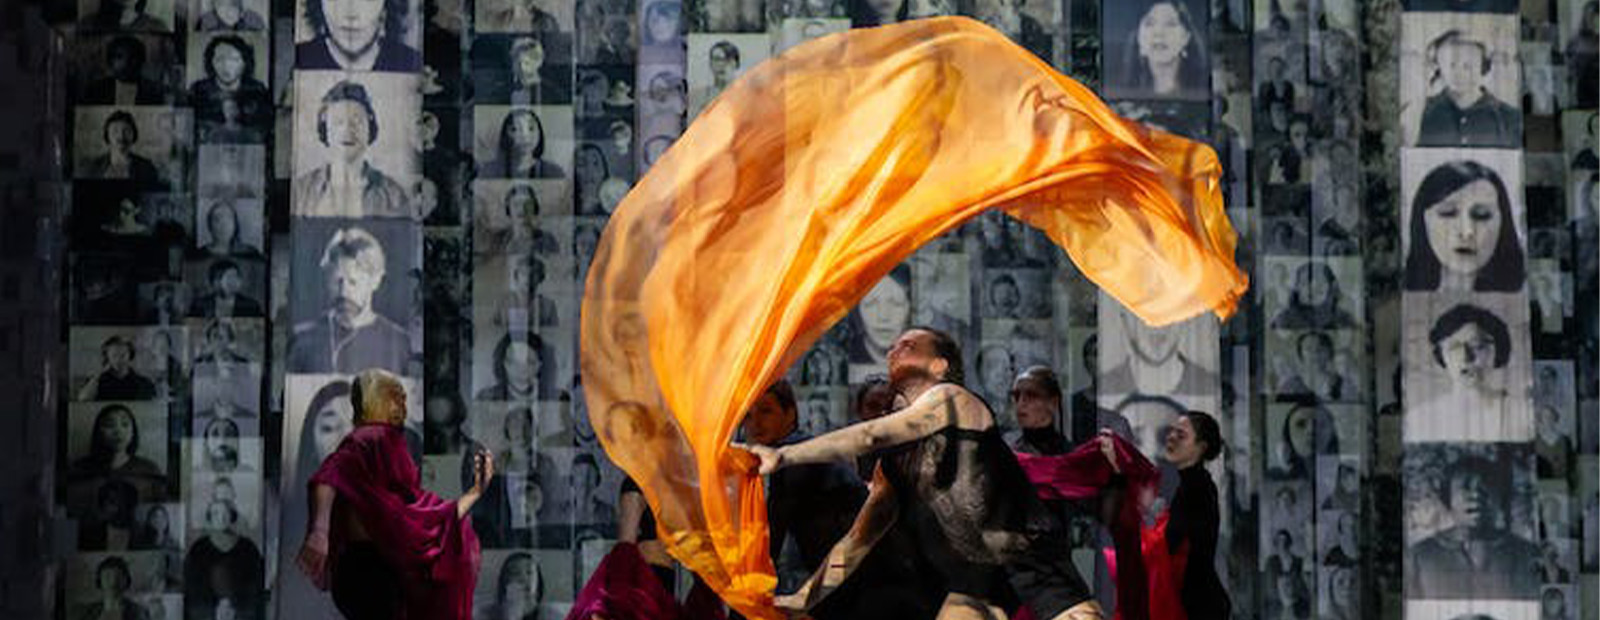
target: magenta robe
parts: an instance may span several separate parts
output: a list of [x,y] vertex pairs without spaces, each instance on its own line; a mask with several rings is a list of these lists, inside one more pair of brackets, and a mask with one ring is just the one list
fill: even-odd
[[[400,574],[406,620],[470,620],[480,555],[479,544],[468,517],[457,515],[457,505],[421,488],[419,470],[410,457],[403,429],[388,424],[364,424],[356,427],[311,477],[309,485],[325,484],[336,489],[341,507],[354,512],[382,556]],[[336,568],[345,543],[333,528],[329,569]]]

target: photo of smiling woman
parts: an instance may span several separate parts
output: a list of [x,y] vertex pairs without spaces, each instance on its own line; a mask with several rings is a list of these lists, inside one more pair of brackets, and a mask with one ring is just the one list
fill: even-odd
[[1105,96],[1118,99],[1165,99],[1208,100],[1210,96],[1210,67],[1207,55],[1208,11],[1204,4],[1193,0],[1139,0],[1107,6],[1104,15],[1106,70],[1104,74]]
[[[1513,151],[1495,161],[1479,156],[1472,159],[1449,159],[1430,167],[1424,160],[1442,152],[1413,150],[1402,153],[1402,170],[1412,188],[1407,206],[1408,238],[1404,287],[1407,292],[1477,293],[1490,292],[1510,293],[1522,290],[1526,275],[1524,253],[1519,231],[1520,214],[1511,188],[1521,187],[1515,175],[1520,168],[1520,160]],[[1410,181],[1420,172],[1426,171],[1419,181]]]

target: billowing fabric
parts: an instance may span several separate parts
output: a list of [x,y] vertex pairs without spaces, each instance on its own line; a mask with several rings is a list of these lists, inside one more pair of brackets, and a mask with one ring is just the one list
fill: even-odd
[[[410,454],[403,428],[387,424],[361,424],[348,434],[309,480],[308,486],[324,484],[336,489],[340,505],[356,514],[374,546],[400,579],[406,619],[470,620],[480,556],[479,544],[468,517],[459,517],[455,501],[446,500],[421,488],[419,471]],[[330,542],[330,569],[336,573],[347,542],[338,538],[337,527]]]
[[990,209],[999,209],[1040,229],[1068,252],[1085,274],[1150,324],[1169,324],[1209,310],[1226,319],[1248,284],[1233,260],[1236,236],[1223,211],[1216,154],[1205,146],[1123,120],[1081,85],[1058,73],[997,31],[970,19],[951,16],[851,31],[811,41],[748,71],[709,106],[618,206],[609,222],[589,271],[582,311],[581,364],[590,413],[608,454],[638,482],[657,517],[667,549],[748,618],[775,618],[763,491],[747,454],[727,444],[757,396],[888,272],[922,245]]

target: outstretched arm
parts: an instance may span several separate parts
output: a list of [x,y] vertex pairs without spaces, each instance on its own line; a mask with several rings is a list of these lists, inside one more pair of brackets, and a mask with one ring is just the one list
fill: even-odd
[[980,400],[965,389],[949,384],[942,384],[932,388],[912,405],[888,415],[831,432],[810,440],[778,448],[752,446],[747,448],[761,460],[760,473],[765,475],[787,466],[831,462],[848,462],[863,454],[921,439],[959,422],[961,412],[972,412],[984,406]]
[[317,588],[326,590],[328,586],[326,567],[327,555],[329,551],[329,533],[333,505],[337,495],[335,488],[325,484],[314,484],[310,497],[308,527],[302,547],[297,556],[297,564]]
[[897,518],[897,507],[893,487],[886,482],[881,467],[875,470],[871,491],[850,530],[834,546],[812,577],[792,594],[777,597],[774,602],[779,608],[795,611],[805,611],[820,603],[825,597],[838,588],[860,564]]

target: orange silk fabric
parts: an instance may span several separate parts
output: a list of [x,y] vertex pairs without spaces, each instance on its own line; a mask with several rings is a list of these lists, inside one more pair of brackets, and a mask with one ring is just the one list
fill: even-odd
[[803,44],[748,71],[707,108],[616,209],[598,247],[586,286],[581,325],[581,369],[591,418],[610,457],[641,485],[669,551],[748,618],[778,618],[770,600],[775,579],[768,553],[764,492],[746,453],[728,447],[744,413],[762,391],[890,270],[924,244],[985,211],[998,208],[1045,232],[1096,283],[1150,324],[1169,324],[1209,310],[1226,319],[1248,283],[1233,261],[1236,239],[1219,194],[1220,164],[1211,148],[1121,119],[1092,93],[980,22],[954,16],[851,31]]

